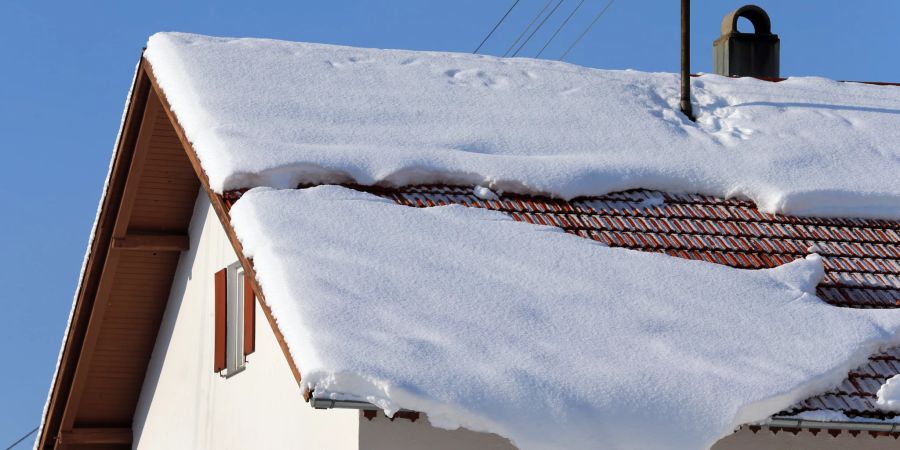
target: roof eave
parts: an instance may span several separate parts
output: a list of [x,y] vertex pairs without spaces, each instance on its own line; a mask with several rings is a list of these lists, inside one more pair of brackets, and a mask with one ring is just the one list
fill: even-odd
[[64,335],[64,340],[37,436],[35,448],[42,449],[47,447],[50,439],[55,439],[60,426],[79,358],[82,352],[84,338],[91,323],[92,302],[107,255],[103,250],[109,246],[121,198],[128,175],[136,138],[150,90],[146,78],[142,76],[145,60],[141,57],[133,80],[124,120],[118,136],[103,195],[79,282],[71,314]]
[[79,403],[71,399],[78,396],[77,380],[80,362],[85,351],[91,352],[85,336],[96,334],[103,321],[94,317],[95,300],[122,207],[122,198],[129,178],[137,140],[146,106],[152,95],[158,101],[175,130],[202,188],[206,192],[220,222],[246,272],[252,275],[251,280],[259,303],[266,316],[298,385],[301,380],[300,374],[274,318],[264,299],[264,295],[256,279],[252,262],[246,257],[231,225],[225,200],[210,188],[208,179],[191,144],[178,121],[155,77],[149,62],[142,56],[138,64],[122,127],[119,134],[106,185],[85,262],[62,347],[36,440],[35,449],[47,449],[59,447],[58,439],[66,421],[71,421],[70,404]]

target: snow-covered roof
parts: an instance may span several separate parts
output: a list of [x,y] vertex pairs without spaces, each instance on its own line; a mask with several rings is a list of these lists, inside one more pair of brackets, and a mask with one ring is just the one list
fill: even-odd
[[[420,183],[482,184],[473,193],[489,201],[499,192],[541,193],[568,199],[636,188],[748,198],[769,213],[900,219],[900,186],[890,181],[900,172],[900,89],[805,78],[776,83],[705,76],[692,80],[699,122],[692,123],[676,112],[677,86],[675,75],[589,69],[555,62],[453,54],[364,49],[252,39],[226,39],[168,33],[151,36],[145,56],[216,192],[255,187],[234,204],[231,219],[305,384],[318,397],[366,400],[391,412],[403,407],[425,412],[434,425],[496,432],[525,449],[594,447],[599,441],[609,448],[704,448],[742,424],[759,420],[837,384],[875,351],[900,343],[900,312],[832,308],[814,295],[824,274],[822,258],[815,254],[774,269],[744,270],[603,246],[544,227],[520,223],[500,213],[459,207],[409,208],[366,193],[337,187],[271,190],[325,182],[396,186]],[[826,251],[813,245],[798,253]]]
[[[816,295],[830,305],[857,308],[896,308],[900,303],[900,224],[879,220],[801,218],[760,213],[750,201],[726,200],[694,194],[678,194],[638,190],[568,201],[521,195],[485,195],[482,189],[445,186],[411,186],[397,189],[369,189],[374,193],[402,205],[422,208],[450,205],[460,205],[504,212],[517,221],[557,227],[568,233],[616,247],[660,253],[744,269],[772,268],[795,261],[813,250],[822,257],[825,275],[816,287]],[[809,413],[827,413],[849,421],[872,420],[900,420],[876,402],[877,393],[886,379],[900,373],[900,346],[870,356],[869,361],[850,371],[847,378],[827,391],[806,399],[775,415],[781,418]],[[579,260],[566,258],[566,264],[580,264]]]
[[811,395],[829,389],[883,346],[900,344],[900,311],[835,308],[815,297],[815,288],[825,274],[818,254],[773,269],[741,270],[715,264],[609,247],[547,227],[519,222],[501,213],[459,206],[412,208],[369,194],[332,185],[300,190],[254,189],[243,195],[231,210],[233,225],[255,267],[267,301],[304,379],[316,397],[370,401],[390,412],[403,408],[426,412],[432,424],[450,428],[459,426],[501,434],[523,449],[578,448],[707,448],[741,424],[759,421]]
[[705,75],[691,81],[698,121],[694,124],[677,112],[678,82],[675,74],[599,70],[551,61],[463,54],[368,49],[256,39],[227,39],[177,33],[159,33],[150,38],[145,55],[216,191],[258,186],[293,187],[302,182],[354,181],[363,184],[403,184],[437,182],[488,185],[496,190],[545,193],[565,198],[639,188],[751,198],[764,211],[803,215],[900,218],[900,183],[893,182],[900,170],[900,88],[843,83],[817,78],[792,78],[780,83]]

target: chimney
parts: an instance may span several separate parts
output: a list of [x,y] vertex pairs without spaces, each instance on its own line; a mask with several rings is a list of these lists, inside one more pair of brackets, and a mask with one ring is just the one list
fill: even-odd
[[[719,75],[730,76],[744,76],[768,78],[778,78],[780,66],[780,42],[779,37],[771,32],[771,23],[768,14],[760,7],[753,5],[745,5],[725,16],[721,25],[721,36],[713,42],[714,56],[714,72]],[[739,32],[737,28],[738,19],[742,17],[748,19],[753,25],[754,29],[753,33]]]

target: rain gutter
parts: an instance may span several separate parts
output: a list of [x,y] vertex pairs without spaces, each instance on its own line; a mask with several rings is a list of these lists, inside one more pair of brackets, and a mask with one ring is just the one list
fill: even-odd
[[[363,401],[345,400],[338,400],[323,398],[314,398],[314,397],[309,400],[310,405],[315,409],[352,409],[364,411],[380,411],[383,409],[368,402]],[[401,409],[396,412],[402,414],[418,414],[417,411],[406,409]]]
[[368,402],[362,401],[342,400],[338,400],[323,398],[316,398],[312,397],[309,402],[312,407],[316,409],[354,409],[366,411],[378,411],[380,408]]

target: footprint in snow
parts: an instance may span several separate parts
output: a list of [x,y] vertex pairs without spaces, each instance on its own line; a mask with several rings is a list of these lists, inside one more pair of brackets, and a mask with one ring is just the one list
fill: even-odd
[[448,77],[450,84],[466,86],[481,86],[498,89],[506,88],[510,85],[508,76],[494,76],[482,70],[474,69],[450,69],[443,73]]

